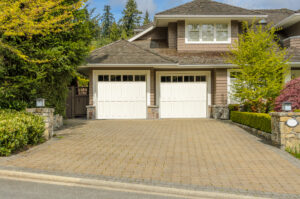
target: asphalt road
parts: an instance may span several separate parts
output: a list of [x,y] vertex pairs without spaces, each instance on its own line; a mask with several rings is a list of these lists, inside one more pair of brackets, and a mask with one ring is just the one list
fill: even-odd
[[142,194],[123,192],[106,190],[87,188],[83,187],[58,185],[49,184],[32,182],[18,181],[14,180],[0,179],[0,199],[62,199],[97,199],[182,199],[177,197],[170,197]]

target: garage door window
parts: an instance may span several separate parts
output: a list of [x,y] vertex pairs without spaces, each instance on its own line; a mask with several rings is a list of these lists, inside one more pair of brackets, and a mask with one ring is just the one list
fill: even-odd
[[114,82],[120,82],[121,80],[121,75],[111,75],[111,81]]
[[129,82],[133,81],[133,75],[123,75],[123,81],[125,82]]
[[145,75],[135,75],[135,81],[138,82],[145,82],[146,78],[145,79]]
[[184,76],[184,82],[194,82],[194,76]]
[[196,82],[206,82],[206,76],[196,76]]
[[183,76],[173,76],[173,82],[176,82],[174,83],[179,82],[183,82]]
[[99,75],[98,77],[98,81],[102,81],[103,83],[103,81],[108,82],[109,80],[109,75]]
[[171,82],[171,76],[162,76],[161,78],[161,82],[165,83],[166,82]]

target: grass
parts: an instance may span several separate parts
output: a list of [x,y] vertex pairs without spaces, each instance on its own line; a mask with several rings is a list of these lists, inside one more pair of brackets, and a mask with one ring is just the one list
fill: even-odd
[[300,153],[295,153],[294,150],[293,150],[289,148],[287,148],[286,151],[295,157],[299,159],[300,159]]

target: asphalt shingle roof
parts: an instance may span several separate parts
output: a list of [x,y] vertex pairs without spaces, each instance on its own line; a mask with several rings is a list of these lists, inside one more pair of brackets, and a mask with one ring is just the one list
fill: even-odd
[[125,40],[120,40],[118,41],[98,49],[94,50],[88,58],[87,61],[90,64],[173,64],[175,60],[172,60],[157,54],[156,53],[146,49],[144,49],[136,45]]
[[222,3],[217,2],[210,0],[194,0],[194,1],[187,3],[171,9],[158,13],[156,14],[159,15],[260,15],[261,13],[255,11],[242,8]]
[[268,15],[267,22],[268,23],[273,23],[274,25],[278,23],[284,19],[296,13],[295,11],[287,9],[283,8],[285,9],[269,9],[257,10],[255,11],[260,12],[265,15]]

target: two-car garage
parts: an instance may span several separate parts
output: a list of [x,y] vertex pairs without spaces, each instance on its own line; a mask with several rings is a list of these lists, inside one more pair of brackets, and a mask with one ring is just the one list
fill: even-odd
[[[209,72],[160,72],[156,72],[155,78],[150,78],[150,71],[94,71],[94,85],[98,85],[94,87],[94,98],[96,106],[96,119],[147,119],[148,107],[154,103],[149,101],[155,99],[156,103],[159,108],[159,114],[160,118],[206,118],[209,99],[210,98],[209,94],[210,86],[208,83],[210,78]],[[155,84],[151,84],[150,80],[154,81],[156,79]],[[150,98],[153,93],[156,97],[154,98]]]

